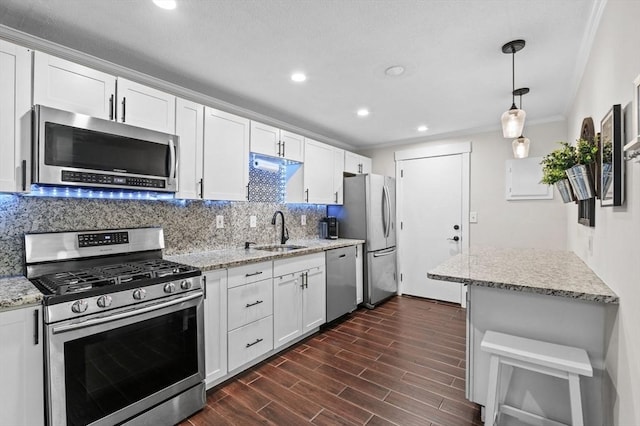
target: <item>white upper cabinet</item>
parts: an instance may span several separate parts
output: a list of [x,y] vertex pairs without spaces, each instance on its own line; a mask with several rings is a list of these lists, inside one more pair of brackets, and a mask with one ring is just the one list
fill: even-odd
[[205,106],[204,131],[203,169],[203,177],[202,190],[203,198],[213,200],[227,200],[246,201],[248,197],[249,167],[249,146],[250,120]]
[[366,174],[371,173],[372,163],[371,159],[351,152],[345,151],[344,168],[344,172],[352,174]]
[[175,128],[176,97],[170,94],[78,64],[40,52],[35,52],[33,93],[34,103],[72,112],[109,120],[115,120],[143,128],[174,134]]
[[179,178],[179,187],[175,197],[181,199],[198,199],[202,197],[200,184],[202,177],[202,156],[203,152],[204,116],[204,106],[193,102],[178,98],[176,101],[176,133],[179,137],[178,146],[178,152],[179,164],[178,168]]
[[254,121],[251,121],[251,152],[269,156],[283,158],[294,161],[302,162],[304,158],[304,137],[290,132],[285,131],[269,125]]
[[304,183],[304,201],[317,204],[342,204],[342,176],[344,164],[344,150],[307,138],[305,142]]
[[31,50],[0,40],[0,192],[21,192],[29,190],[30,162],[30,132],[31,116],[30,112],[31,90]]
[[175,96],[123,78],[118,78],[117,85],[117,115],[118,121],[136,126],[167,133],[175,134],[175,120],[176,100]]
[[113,120],[115,116],[116,77],[93,69],[40,52],[35,52],[34,63],[34,72],[33,95],[34,103],[72,112],[78,113],[109,120]]

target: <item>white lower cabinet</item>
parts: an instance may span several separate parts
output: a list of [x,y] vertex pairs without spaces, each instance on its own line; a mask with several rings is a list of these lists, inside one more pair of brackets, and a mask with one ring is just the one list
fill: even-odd
[[229,372],[268,352],[273,349],[273,315],[269,316],[253,322],[232,331],[228,332],[229,356]]
[[42,327],[42,313],[41,306],[36,306],[0,312],[0,366],[0,425],[44,425],[44,395]]
[[325,323],[326,317],[326,290],[325,259],[324,252],[287,259],[274,261],[273,298],[273,328],[274,332],[273,339],[274,348],[278,348]]
[[227,374],[227,269],[205,272],[204,277],[206,281],[206,297],[204,303],[204,310],[205,322],[204,326],[205,334],[205,369],[206,377],[205,379],[207,388],[212,386]]

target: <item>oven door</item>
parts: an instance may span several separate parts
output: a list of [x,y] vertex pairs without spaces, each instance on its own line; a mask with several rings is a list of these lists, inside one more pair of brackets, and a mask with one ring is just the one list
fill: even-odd
[[203,314],[202,291],[144,305],[116,310],[112,313],[48,325],[46,334],[47,410],[49,425],[114,425],[135,416],[203,382],[204,378],[203,339]]
[[47,184],[145,189],[175,192],[177,188],[178,142],[177,136],[106,120],[60,110],[36,104],[34,108],[34,165],[33,182]]

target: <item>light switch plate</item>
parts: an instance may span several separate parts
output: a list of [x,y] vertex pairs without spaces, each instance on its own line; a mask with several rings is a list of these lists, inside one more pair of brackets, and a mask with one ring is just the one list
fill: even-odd
[[477,212],[474,211],[469,213],[469,222],[472,223],[477,223]]
[[304,226],[306,225],[306,215],[302,214],[304,215],[301,215],[301,225]]
[[255,228],[257,225],[257,219],[255,215],[251,215],[253,216],[250,216],[250,226],[251,228]]
[[221,215],[217,215],[216,218],[216,228],[224,228],[224,216]]

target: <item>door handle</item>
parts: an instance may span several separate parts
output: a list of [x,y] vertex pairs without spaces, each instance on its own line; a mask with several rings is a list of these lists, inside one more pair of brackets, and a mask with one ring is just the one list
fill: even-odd
[[281,141],[278,141],[278,155],[279,157],[283,156],[281,151],[281,147],[282,143]]
[[457,242],[461,239],[460,238],[459,236],[454,236],[453,238],[449,238],[446,240],[451,240]]
[[109,120],[114,120],[114,96],[112,93],[109,100]]
[[373,255],[373,257],[381,257],[391,255],[396,253],[396,249],[395,248],[390,250],[385,251],[375,252]]
[[122,121],[124,124],[125,120],[126,104],[126,97],[123,97],[122,104]]
[[176,178],[177,168],[177,161],[176,148],[173,139],[169,139],[170,162],[169,178],[174,179]]

